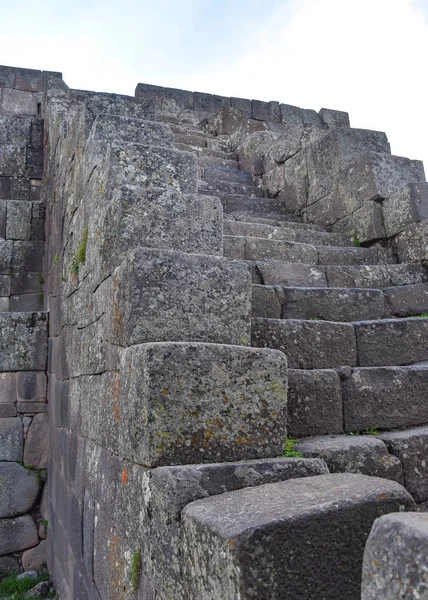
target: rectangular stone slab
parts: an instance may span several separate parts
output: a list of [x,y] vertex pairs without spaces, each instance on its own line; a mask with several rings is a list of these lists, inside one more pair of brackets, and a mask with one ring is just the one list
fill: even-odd
[[114,275],[111,323],[112,327],[111,341],[125,346],[155,341],[202,341],[246,345],[250,343],[251,275],[249,267],[245,263],[206,255],[195,255],[152,249],[139,249],[127,254],[125,260],[116,270]]
[[40,370],[44,370],[46,366],[47,354],[47,338],[48,314],[44,312],[34,312],[30,313],[0,313],[0,371]]
[[426,578],[426,550],[428,546],[428,514],[424,513],[418,514],[411,513],[405,514],[393,513],[381,517],[376,520],[368,538],[364,554],[361,600],[385,600],[411,598],[425,598],[427,589]]
[[428,422],[428,407],[427,403],[428,387],[428,366],[414,366],[404,367],[385,367],[357,368],[352,370],[352,374],[342,384],[345,431],[361,431],[368,428],[375,427],[387,429],[418,425]]
[[330,600],[359,599],[362,562],[364,546],[373,521],[383,514],[412,506],[412,499],[402,486],[394,482],[362,475],[334,474],[294,480],[231,492],[191,503],[183,510],[183,558],[185,583],[188,597],[195,598],[231,600],[235,598],[265,600],[290,600],[312,598],[326,598]]
[[152,466],[220,461],[228,461],[279,456],[283,451],[286,434],[286,359],[282,352],[213,344],[189,343],[159,343],[134,346],[125,350],[121,360],[119,387],[120,391],[119,443],[120,451],[124,456],[141,464]]

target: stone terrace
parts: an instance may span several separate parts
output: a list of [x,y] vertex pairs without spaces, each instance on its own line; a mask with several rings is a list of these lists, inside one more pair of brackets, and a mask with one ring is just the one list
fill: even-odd
[[[423,512],[428,500],[428,268],[428,187],[421,162],[391,155],[385,133],[350,128],[348,114],[326,108],[318,112],[278,103],[229,98],[138,84],[134,97],[70,90],[58,74],[0,67],[0,193],[1,304],[0,479],[7,496],[0,495],[0,562],[5,566],[36,564],[46,550],[44,524],[47,520],[47,561],[61,599],[86,600],[171,599],[353,599],[374,597],[404,573],[424,533]],[[392,530],[408,539],[408,552],[388,559],[386,538]],[[48,483],[42,497],[31,465],[43,475],[47,457],[47,405],[50,409]],[[422,576],[416,567],[411,573],[415,590]],[[374,573],[372,554],[383,556]]]

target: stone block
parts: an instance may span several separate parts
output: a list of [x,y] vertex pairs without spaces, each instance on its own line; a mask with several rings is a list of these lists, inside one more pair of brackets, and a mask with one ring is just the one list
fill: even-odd
[[127,346],[152,341],[201,341],[249,345],[250,334],[251,272],[246,264],[217,257],[185,254],[174,252],[139,249],[128,254],[126,259],[115,272],[112,325],[113,340]]
[[384,289],[384,292],[391,314],[401,317],[410,316],[417,316],[428,312],[428,283],[419,283],[419,284],[389,287]]
[[393,598],[399,600],[424,599],[427,595],[426,572],[426,549],[428,542],[428,514],[409,514],[393,513],[378,518],[374,523],[367,541],[364,553],[361,600],[389,600]]
[[349,114],[346,112],[335,110],[330,109],[322,108],[318,113],[320,117],[323,124],[329,128],[333,128],[342,127],[349,128],[350,126]]
[[303,116],[302,109],[296,106],[284,104],[280,104],[281,122],[294,125],[303,125]]
[[129,96],[110,93],[98,93],[85,91],[85,100],[87,125],[88,131],[96,117],[101,114],[117,115],[124,116],[133,117],[144,120],[155,121],[155,104],[151,98],[138,97],[138,93],[136,98]]
[[223,235],[223,253],[225,257],[233,259],[245,260],[245,250],[246,238],[238,236],[229,236]]
[[37,532],[37,528],[32,517],[28,515],[17,517],[18,518],[0,519],[0,555],[6,554],[10,554],[21,551],[34,546],[38,543],[39,540]]
[[[265,260],[256,262],[256,268],[260,275],[264,285],[277,285],[307,287],[323,287],[327,286],[324,267],[300,263],[289,263],[284,261]],[[360,287],[358,286],[348,286],[351,287]]]
[[259,347],[266,347],[279,349],[286,354],[288,362],[290,368],[301,369],[325,369],[347,365],[355,365],[357,360],[355,338],[353,324],[317,321],[264,319],[254,318],[252,332],[252,345]]
[[252,285],[252,316],[255,317],[279,319],[282,318],[284,293],[281,288],[272,286],[256,285]]
[[419,427],[419,428],[380,434],[379,438],[387,445],[389,452],[398,458],[402,463],[405,486],[417,503],[425,502],[428,498],[428,466],[427,462],[428,448],[428,427]]
[[16,374],[16,395],[19,402],[46,402],[46,374],[41,371],[37,372],[33,371],[26,371]]
[[331,599],[358,598],[360,593],[362,560],[365,542],[374,520],[383,514],[412,506],[412,500],[403,487],[395,482],[353,474],[334,474],[294,480],[235,491],[196,501],[186,506],[182,514],[184,579],[187,596],[204,599],[249,597],[261,599],[300,598],[327,598]]
[[0,177],[0,198],[8,200],[29,200],[29,183],[27,178],[21,177]]
[[0,200],[0,238],[2,239],[6,239],[6,234],[7,208],[7,204],[4,200]]
[[331,433],[343,433],[343,417],[340,379],[338,374],[334,369],[312,370],[303,370],[289,369],[287,409],[287,431],[290,436],[298,438],[313,435],[325,435]]
[[20,418],[2,418],[0,421],[0,461],[15,461],[17,462],[22,460],[23,452],[23,433],[22,422]]
[[48,436],[48,432],[49,418],[47,414],[36,414],[33,418],[26,437],[24,448],[24,465],[42,469],[47,467],[48,447],[49,443]]
[[290,242],[283,240],[275,240],[259,238],[253,238],[246,238],[246,245],[245,254],[246,260],[260,260],[267,259],[280,260],[286,262],[312,264],[317,264],[318,260],[317,250],[313,245]]
[[12,253],[13,245],[12,241],[0,239],[0,272],[10,278],[11,271],[12,267]]
[[251,100],[247,99],[237,98],[232,97],[230,100],[231,100],[231,107],[240,110],[247,118],[251,118],[252,116],[252,104]]
[[214,108],[214,103],[213,96],[210,94],[198,92],[193,92],[193,110],[198,111],[213,112]]
[[357,473],[394,480],[403,485],[403,470],[399,459],[389,454],[386,446],[379,438],[372,436],[328,435],[329,436],[315,437],[301,441],[295,445],[295,450],[301,453],[304,457],[319,458],[325,461],[331,473]]
[[424,220],[428,218],[428,184],[424,183],[406,185],[381,203],[384,224],[387,237],[391,237],[399,233],[405,229],[407,225]]
[[10,310],[13,312],[27,312],[42,311],[44,307],[44,303],[43,292],[40,292],[36,294],[25,294],[18,296],[11,296],[10,301]]
[[7,206],[6,239],[29,240],[31,227],[31,217],[32,207],[30,203],[19,201],[8,201]]
[[17,413],[17,409],[16,404],[9,404],[1,403],[0,406],[0,418],[16,417]]
[[40,241],[14,241],[13,243],[12,264],[13,272],[28,271],[33,271],[42,272],[43,270],[44,242]]
[[318,246],[318,259],[320,265],[336,265],[340,264],[345,265],[364,265],[373,263],[373,255],[372,248],[348,247],[347,248],[330,246]]
[[39,272],[34,272],[20,271],[13,273],[13,277],[9,278],[11,282],[11,291],[13,295],[17,295],[35,293],[40,293],[41,289],[41,278]]
[[362,207],[358,209],[351,215],[350,222],[350,227],[355,235],[356,234],[360,243],[371,242],[381,239],[385,237],[385,229],[382,214],[381,203],[370,201],[365,203]]
[[131,347],[124,352],[121,362],[120,402],[121,412],[119,424],[121,453],[129,459],[142,464],[151,466],[219,461],[228,461],[279,456],[285,443],[286,395],[286,358],[280,353],[275,351],[195,343],[158,343]]
[[44,370],[46,366],[47,346],[47,332],[48,318],[47,313],[37,312],[33,313],[0,313],[0,371]]
[[16,402],[16,378],[15,373],[5,372],[7,373],[0,373],[0,403],[12,404]]
[[406,365],[428,360],[428,349],[425,343],[428,335],[428,319],[424,318],[414,319],[404,319],[387,319],[375,322],[365,321],[355,323],[355,329],[359,359],[359,366]]
[[0,88],[13,88],[15,81],[16,69],[11,67],[4,66],[0,66]]
[[424,221],[407,226],[405,230],[398,234],[394,239],[394,248],[400,261],[410,263],[421,262],[424,264],[428,264],[428,220],[424,220]]
[[32,508],[39,494],[40,489],[37,477],[35,472],[29,471],[19,464],[12,462],[0,462],[0,518],[13,517],[29,512]]
[[[390,367],[362,368],[353,369],[351,376],[343,382],[343,399],[345,431],[360,431],[373,427],[388,429],[418,425],[428,422],[428,408],[426,404],[426,396],[428,388],[428,369],[426,366]],[[411,395],[405,391],[411,389]],[[401,350],[406,346],[400,346]]]
[[42,92],[42,72],[38,70],[28,69],[16,69],[15,81],[14,85],[14,89],[19,90],[30,92]]
[[322,122],[320,117],[316,111],[311,109],[302,109],[303,124],[308,125],[312,125],[318,127],[322,127]]
[[135,144],[152,145],[159,147],[170,147],[173,143],[173,135],[171,130],[166,124],[143,120],[132,116],[113,114],[98,114],[93,125],[88,143],[89,147],[102,145],[111,142],[116,146]]
[[26,150],[25,146],[18,146],[9,144],[2,146],[2,152],[0,156],[0,176],[5,177],[11,176],[18,177],[25,175],[26,155]]
[[27,115],[38,115],[38,95],[27,91],[11,89],[4,89],[2,93],[2,99],[0,107],[1,112],[8,114]]

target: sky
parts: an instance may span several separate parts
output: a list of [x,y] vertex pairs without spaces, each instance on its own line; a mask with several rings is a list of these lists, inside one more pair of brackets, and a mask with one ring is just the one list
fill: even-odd
[[386,131],[394,154],[424,160],[428,176],[428,78],[426,70],[428,51],[428,0],[120,0],[40,0],[23,0],[13,3],[8,0],[0,0],[2,32],[0,39],[0,64],[62,72],[65,82],[72,88],[121,93],[132,95],[138,82],[238,97],[277,101],[317,110],[321,107],[349,111],[352,126]]

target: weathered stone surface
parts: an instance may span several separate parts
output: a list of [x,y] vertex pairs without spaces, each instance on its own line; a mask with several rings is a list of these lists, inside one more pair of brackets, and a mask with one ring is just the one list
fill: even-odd
[[32,466],[39,469],[47,467],[48,449],[48,430],[49,418],[47,414],[36,414],[33,418],[26,437],[24,449],[24,464],[27,466]]
[[298,287],[283,287],[283,318],[298,319],[319,319],[329,321],[353,321],[367,319],[381,319],[385,313],[385,305],[383,293],[378,290],[361,289]]
[[114,278],[114,291],[113,340],[124,345],[130,345],[152,341],[203,341],[247,345],[250,339],[251,273],[246,264],[217,257],[184,254],[176,252],[140,249],[128,254],[126,259],[116,271]]
[[323,123],[323,124],[330,128],[343,127],[350,127],[349,115],[347,112],[329,109],[323,108],[319,111],[319,114]]
[[17,463],[7,462],[0,462],[0,518],[11,517],[29,512],[33,506],[40,490],[38,480],[35,472],[29,471]]
[[15,557],[11,556],[4,556],[0,557],[0,575],[7,574],[11,571],[18,571],[19,567],[19,565],[18,561]]
[[318,261],[320,265],[364,265],[373,263],[372,248],[348,247],[348,248],[328,246],[318,246],[318,253],[319,257]]
[[400,264],[396,265],[372,265],[350,266],[327,266],[325,270],[329,287],[336,287],[361,288],[370,288],[381,289],[386,288],[392,285],[396,286],[422,283],[427,281],[427,271],[422,265],[412,264]]
[[281,453],[285,439],[286,403],[286,359],[280,352],[207,344],[169,343],[163,344],[147,344],[126,349],[121,362],[120,409],[120,446],[125,456],[141,464],[153,466],[165,464],[178,464],[222,460],[226,461],[277,456]]
[[387,367],[359,368],[353,369],[351,376],[342,383],[345,431],[360,431],[373,427],[385,429],[418,425],[428,422],[428,409],[426,401],[428,386],[428,368],[424,366],[414,366],[405,367]]
[[25,570],[35,569],[36,571],[40,571],[46,563],[47,553],[47,541],[42,541],[35,547],[25,551],[22,556],[22,565]]
[[11,403],[13,404],[16,400],[16,384],[15,373],[0,373],[0,403]]
[[26,593],[26,597],[36,597],[34,598],[46,597],[49,593],[52,587],[50,582],[48,581],[41,581],[41,582],[37,584]]
[[392,513],[378,518],[374,523],[367,542],[364,554],[362,582],[362,600],[389,600],[393,598],[399,600],[424,600],[427,596],[426,569],[426,549],[428,542],[428,514],[410,514]]
[[387,237],[393,236],[404,230],[409,224],[421,221],[428,218],[428,184],[423,183],[409,185],[403,188],[393,195],[382,202],[382,214]]
[[283,288],[271,286],[257,285],[252,285],[252,316],[255,317],[281,319],[283,311],[283,305],[284,295],[282,289]]
[[397,286],[386,288],[384,291],[391,314],[402,317],[416,315],[420,315],[428,312],[428,283],[422,283],[420,284],[401,286]]
[[25,371],[27,372],[17,373],[16,378],[16,390],[18,402],[42,402],[46,401],[46,374],[41,371]]
[[360,582],[363,551],[366,538],[374,519],[401,506],[412,506],[412,500],[403,487],[394,482],[359,475],[335,474],[294,480],[231,492],[191,503],[183,511],[183,547],[186,591],[189,597],[220,598],[256,597],[261,600],[269,599],[325,597],[330,599],[359,598]]
[[296,106],[284,104],[280,104],[280,108],[281,120],[282,123],[289,123],[295,125],[303,125],[303,118],[302,109]]
[[318,264],[317,251],[314,246],[307,244],[302,244],[280,240],[274,240],[258,238],[245,237],[245,256],[246,260],[272,259],[295,263]]
[[380,439],[382,439],[388,447],[390,453],[396,456],[401,461],[403,468],[404,480],[404,484],[417,503],[428,501],[428,466],[427,462],[428,450],[428,427],[421,427],[408,430],[380,434]]
[[294,230],[260,223],[250,223],[239,221],[231,221],[224,221],[224,234],[230,236],[242,236],[272,239],[283,239],[289,241],[294,241],[296,237],[296,233]]
[[0,421],[0,461],[21,461],[23,454],[23,432],[22,423],[20,418],[2,418]]
[[30,92],[20,90],[8,89],[3,89],[0,108],[5,113],[19,115],[38,115],[37,106],[37,95]]
[[419,223],[415,223],[410,225],[403,231],[394,238],[394,246],[399,258],[400,262],[423,262],[425,265],[428,264],[428,220],[425,220]]
[[355,322],[355,328],[360,366],[403,365],[420,362],[428,360],[428,349],[425,342],[428,335],[428,319],[423,318],[415,319],[395,319],[372,322]]
[[110,93],[97,93],[85,91],[85,103],[88,113],[87,117],[88,121],[88,126],[91,126],[93,121],[97,116],[102,114],[115,115],[138,118],[143,120],[147,119],[153,121],[155,116],[155,107],[153,102],[149,99],[129,96]]
[[21,551],[36,545],[38,542],[37,528],[31,516],[26,515],[20,517],[0,520],[0,554],[9,554]]
[[328,436],[316,437],[301,441],[295,445],[295,450],[301,453],[306,457],[320,458],[325,461],[331,473],[360,473],[366,475],[380,477],[393,480],[403,485],[403,473],[400,460],[389,454],[386,445],[377,437],[369,436],[326,435]]
[[[327,285],[324,268],[318,266],[301,263],[290,263],[282,261],[265,260],[256,262],[256,269],[260,275],[264,285],[304,286],[313,287],[323,287]],[[350,286],[354,288],[359,286]]]
[[47,330],[48,318],[47,313],[39,312],[31,313],[0,313],[0,371],[36,370],[44,370],[46,365],[47,345]]
[[288,434],[292,437],[298,437],[316,435],[324,435],[330,433],[341,433],[343,429],[343,418],[340,379],[338,374],[334,369],[314,370],[307,370],[288,369],[287,424]]
[[381,239],[385,237],[385,231],[380,202],[370,201],[365,203],[362,207],[358,209],[351,215],[349,224],[350,228],[358,237],[359,243],[372,242]]
[[288,362],[290,368],[301,369],[320,369],[336,367],[347,365],[355,365],[357,360],[355,338],[352,324],[316,321],[263,319],[255,318],[253,322],[252,335],[252,345],[259,347],[266,347],[279,349],[286,354]]

